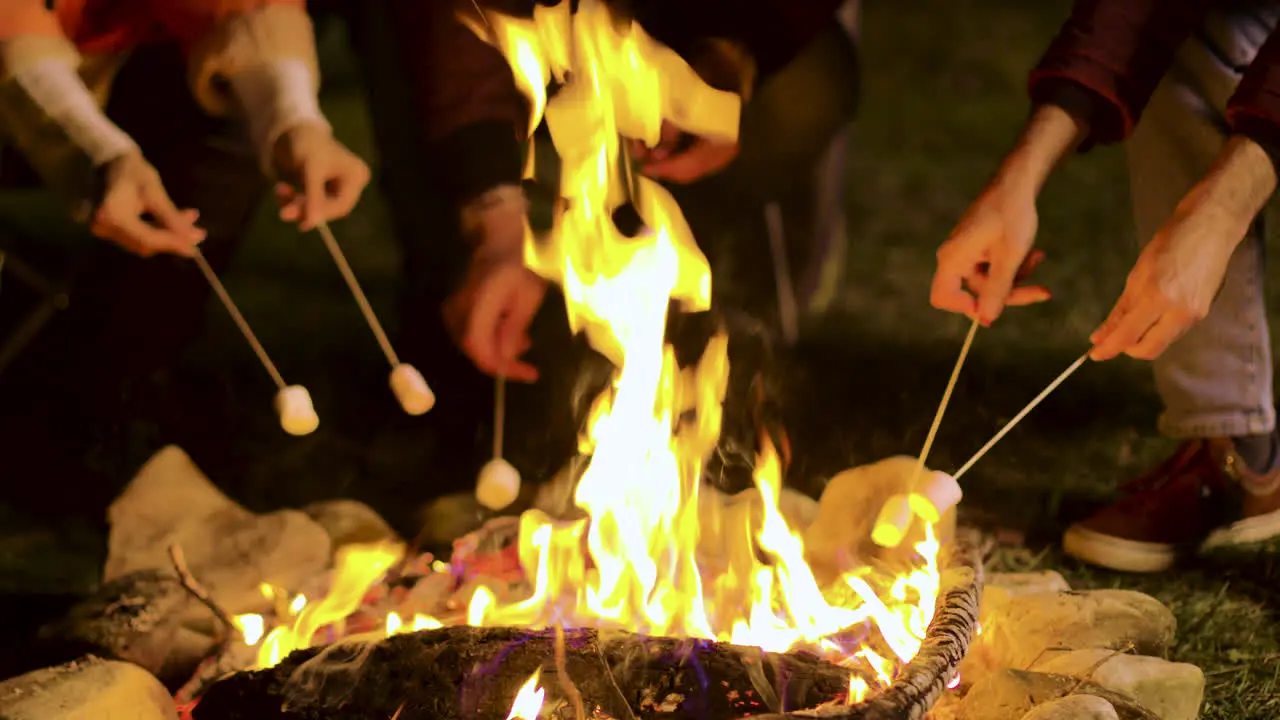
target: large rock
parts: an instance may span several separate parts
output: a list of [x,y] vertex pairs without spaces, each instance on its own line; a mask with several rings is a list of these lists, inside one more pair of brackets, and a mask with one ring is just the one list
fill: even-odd
[[300,511],[284,510],[257,516],[227,498],[208,480],[181,449],[171,445],[161,450],[149,461],[107,512],[111,528],[104,577],[107,582],[143,570],[171,568],[168,547],[179,545],[193,575],[230,614],[261,610],[264,602],[260,589],[262,583],[294,590],[325,570],[331,560],[331,541],[324,528]]
[[984,581],[984,592],[990,590],[1003,593],[1009,596],[1055,592],[1067,592],[1071,590],[1069,584],[1061,574],[1053,570],[1013,573],[1007,572],[987,574]]
[[961,703],[959,717],[963,720],[1022,720],[1033,708],[1070,695],[1088,695],[1100,697],[1113,707],[1118,720],[1161,720],[1158,716],[1132,699],[1088,681],[1083,682],[1068,676],[1010,669],[991,673],[977,682],[968,692]]
[[0,683],[0,718],[7,720],[178,720],[172,698],[158,680],[142,669],[129,663],[87,657],[61,666],[40,670]]
[[[889,549],[878,547],[871,539],[874,524],[883,505],[892,495],[910,492],[918,459],[905,456],[895,456],[877,462],[848,469],[831,478],[821,496],[816,517],[803,534],[807,558],[819,583],[826,584],[848,570],[863,566],[873,559],[883,563],[914,564],[914,545],[924,539],[924,524],[916,518],[899,548]],[[945,543],[955,535],[955,510],[951,509],[944,514],[936,529],[937,538]]]
[[1072,695],[1048,702],[1037,706],[1024,716],[1021,720],[1119,720],[1115,709],[1110,702],[1097,696],[1087,695]]
[[1045,652],[1088,649],[1131,650],[1144,655],[1165,656],[1173,644],[1177,624],[1172,612],[1156,599],[1141,593],[1122,590],[1097,590],[1076,592],[1016,594],[995,588],[984,593],[981,617],[981,632],[960,672],[1007,667],[1025,669],[1044,657]]
[[333,551],[346,545],[375,543],[385,541],[400,542],[398,535],[378,513],[364,503],[348,499],[336,499],[311,504],[303,508],[303,512],[325,530],[331,541]]
[[1088,679],[1096,684],[1132,697],[1165,720],[1194,720],[1198,719],[1205,688],[1205,678],[1202,670],[1195,665],[1171,662],[1158,658],[1115,653],[1111,651],[1094,649],[1051,654],[1035,666],[1035,670]]

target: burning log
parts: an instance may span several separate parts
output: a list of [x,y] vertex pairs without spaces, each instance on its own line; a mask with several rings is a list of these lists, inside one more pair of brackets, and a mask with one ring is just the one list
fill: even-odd
[[[399,712],[399,720],[462,718],[505,718],[520,687],[540,669],[549,707],[565,699],[553,660],[555,640],[553,630],[531,631],[512,628],[451,627],[392,637],[378,642],[345,642],[328,648],[295,652],[274,669],[236,674],[212,686],[193,712],[193,720],[318,720],[339,717],[351,720],[385,720]],[[758,712],[815,706],[847,691],[850,671],[803,653],[776,654],[722,643],[647,637],[629,633],[582,629],[566,631],[565,668],[589,712],[596,706],[612,718],[726,718]],[[776,693],[783,707],[768,708],[752,678],[761,672],[768,683],[765,694]]]

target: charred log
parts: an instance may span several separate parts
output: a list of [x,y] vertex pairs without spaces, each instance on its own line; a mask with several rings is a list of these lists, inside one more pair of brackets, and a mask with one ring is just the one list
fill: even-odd
[[[396,636],[376,642],[347,642],[326,648],[295,652],[276,668],[233,675],[210,688],[193,713],[194,720],[380,720],[398,715],[399,720],[506,718],[520,687],[539,670],[548,708],[566,697],[554,661],[554,632],[499,628],[454,627]],[[814,706],[844,693],[848,685],[849,671],[803,653],[776,654],[721,643],[646,637],[629,633],[567,630],[565,669],[590,714],[596,707],[612,718],[720,718]],[[779,707],[766,706],[767,696],[776,696]],[[762,679],[768,687],[756,689]]]

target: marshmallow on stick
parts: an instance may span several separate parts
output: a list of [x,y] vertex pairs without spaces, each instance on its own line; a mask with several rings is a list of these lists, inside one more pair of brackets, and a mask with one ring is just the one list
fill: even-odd
[[521,485],[521,479],[518,471],[502,457],[505,416],[505,377],[500,375],[495,378],[495,400],[493,457],[481,470],[478,476],[476,486],[476,497],[478,502],[485,507],[495,511],[504,509],[514,503],[518,497]]
[[319,420],[308,391],[304,386],[287,384],[246,321],[200,250],[196,247],[194,259],[198,267],[230,315],[244,337],[278,388],[274,403],[282,428],[291,435],[298,436],[308,435],[317,429]]
[[419,371],[411,365],[400,361],[360,285],[327,223],[321,222],[318,227],[321,237],[351,292],[365,320],[392,368],[389,378],[390,387],[405,413],[415,416],[425,414],[435,405],[435,395]]

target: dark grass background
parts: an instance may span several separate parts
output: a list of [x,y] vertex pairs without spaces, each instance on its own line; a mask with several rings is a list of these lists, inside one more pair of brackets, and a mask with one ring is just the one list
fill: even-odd
[[[863,99],[850,161],[850,244],[846,275],[827,315],[813,320],[804,345],[790,361],[783,400],[797,454],[793,483],[812,488],[838,467],[919,450],[968,324],[933,310],[926,301],[934,251],[1010,144],[1026,113],[1024,78],[1070,6],[1063,0],[922,0],[894,3],[872,1],[863,8]],[[385,388],[386,366],[318,239],[281,226],[267,207],[226,281],[286,376],[309,387],[324,420],[320,433],[302,440],[282,438],[270,409],[271,386],[219,306],[210,306],[209,329],[184,368],[192,382],[231,398],[235,448],[216,480],[237,500],[258,511],[344,495],[366,500],[411,533],[412,509],[436,494],[469,486],[475,454],[487,447],[488,383],[474,378],[458,382],[477,389],[470,401],[437,407],[430,421],[399,417]],[[1204,666],[1209,682],[1205,718],[1262,720],[1280,715],[1280,636],[1274,620],[1277,577],[1268,549],[1190,562],[1165,575],[1141,579],[1088,570],[1061,558],[1052,544],[1063,526],[1173,447],[1153,431],[1159,404],[1145,365],[1119,359],[1104,365],[1086,365],[966,476],[966,511],[974,520],[1025,531],[1034,550],[1002,555],[1010,568],[1057,567],[1077,586],[1127,587],[1150,592],[1173,606],[1181,624],[1177,658]],[[1049,255],[1041,273],[1056,299],[1039,307],[1012,311],[992,329],[980,331],[929,464],[952,470],[1086,348],[1086,338],[1118,294],[1135,253],[1122,148],[1108,148],[1068,162],[1048,188],[1041,204],[1040,243]],[[37,521],[20,510],[0,508],[0,587],[13,614],[14,639],[65,598],[92,588],[104,553],[100,517]],[[333,228],[384,319],[394,324],[401,261],[382,197],[374,190],[353,216]],[[342,34],[327,34],[325,104],[340,136],[362,155],[374,157],[366,108],[346,61]],[[550,468],[547,412],[535,390],[517,394],[508,443],[534,475]],[[25,199],[8,197],[0,212],[41,239],[61,232],[54,220],[36,214]],[[20,295],[0,285],[0,309]],[[567,380],[561,379],[547,393],[567,393]],[[5,478],[4,483],[42,482],[42,478]]]

